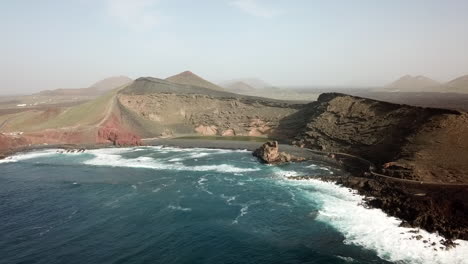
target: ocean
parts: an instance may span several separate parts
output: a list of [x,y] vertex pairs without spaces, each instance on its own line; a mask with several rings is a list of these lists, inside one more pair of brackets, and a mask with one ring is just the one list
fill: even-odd
[[450,250],[440,250],[441,237],[421,230],[398,227],[400,221],[376,209],[363,207],[363,197],[349,189],[316,179],[304,180],[292,180],[287,178],[302,175],[321,177],[341,174],[341,170],[318,163],[310,162],[273,166],[261,164],[247,151],[194,148],[157,147],[112,148],[89,150],[83,153],[65,153],[57,148],[17,154],[0,162],[0,263],[242,263],[468,263],[468,241],[457,241],[460,246]]

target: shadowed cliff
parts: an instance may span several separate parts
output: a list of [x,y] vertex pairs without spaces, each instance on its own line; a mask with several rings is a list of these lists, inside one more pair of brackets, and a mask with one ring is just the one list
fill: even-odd
[[353,154],[369,160],[378,165],[381,171],[391,176],[417,180],[448,182],[464,182],[468,181],[465,176],[468,171],[468,119],[466,113],[451,110],[417,107],[387,103],[343,94],[330,93],[319,96],[318,101],[309,104],[297,112],[281,120],[277,131],[281,132],[295,144],[299,146],[331,152],[341,152]]

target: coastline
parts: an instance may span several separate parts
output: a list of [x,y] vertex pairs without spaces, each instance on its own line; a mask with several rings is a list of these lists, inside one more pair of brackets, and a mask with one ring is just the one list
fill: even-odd
[[[325,152],[316,151],[291,145],[280,144],[279,147],[281,151],[342,169],[343,175],[319,178],[323,181],[330,181],[342,186],[353,189],[366,198],[366,205],[372,208],[379,208],[387,214],[398,218],[402,220],[401,226],[406,227],[421,228],[432,233],[438,233],[447,239],[444,243],[449,247],[456,246],[452,241],[458,239],[468,240],[468,219],[464,218],[467,213],[468,197],[464,194],[468,193],[468,185],[439,184],[400,181],[401,179],[386,177],[372,177],[372,165],[366,164],[366,160],[357,157],[353,160],[350,154],[344,160],[334,155],[332,157]],[[247,141],[190,139],[148,139],[143,141],[143,146],[162,146],[186,148],[240,149],[252,151],[261,146],[262,142]],[[5,152],[0,152],[0,159],[17,153],[54,148],[77,149],[118,148],[127,146],[115,146],[111,144],[52,144],[50,145],[35,145],[22,147]],[[307,179],[307,176],[295,179]]]

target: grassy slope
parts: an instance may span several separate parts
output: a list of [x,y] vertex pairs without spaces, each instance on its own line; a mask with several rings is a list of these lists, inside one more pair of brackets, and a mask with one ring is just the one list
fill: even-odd
[[13,114],[3,115],[0,118],[0,124],[4,124],[0,130],[0,131],[4,132],[25,131],[32,131],[36,125],[40,122],[40,116],[43,111],[31,110],[32,111],[27,111]]
[[94,100],[63,110],[56,115],[46,116],[44,111],[35,110],[23,112],[15,114],[5,115],[0,117],[0,124],[7,120],[3,129],[3,131],[19,131],[28,132],[39,131],[47,129],[53,129],[69,127],[88,126],[97,125],[106,115],[115,97],[117,90],[109,92],[102,96]]
[[87,126],[96,125],[105,117],[107,112],[113,101],[117,92],[118,91],[114,90],[103,95],[96,99],[74,107],[70,108],[55,118],[48,121],[39,126],[38,129],[57,128],[77,126]]

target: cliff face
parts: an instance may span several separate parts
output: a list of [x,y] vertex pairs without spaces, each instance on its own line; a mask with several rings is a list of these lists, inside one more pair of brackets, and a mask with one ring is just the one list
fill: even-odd
[[7,135],[0,133],[0,158],[3,158],[3,154],[1,153],[5,153],[16,148],[26,146],[31,143],[28,140],[22,136],[18,135]]
[[345,152],[368,159],[377,165],[383,173],[396,177],[424,181],[453,182],[468,182],[468,162],[468,121],[467,114],[448,110],[415,107],[388,103],[340,94],[322,94],[317,101],[308,105],[300,111],[282,120],[278,128],[294,127],[298,133],[292,138],[295,145],[332,152]]
[[152,78],[139,78],[132,84],[120,92],[118,96],[118,101],[122,108],[128,110],[130,115],[139,120],[139,131],[147,137],[171,136],[191,134],[229,136],[241,135],[246,136],[268,136],[274,134],[279,124],[280,120],[298,111],[303,105],[292,104],[287,102],[256,97],[242,96],[237,94],[209,89],[204,87],[176,84],[163,80]]
[[131,110],[136,113],[141,117],[151,122],[152,126],[159,129],[159,133],[153,136],[185,134],[191,134],[229,136],[239,135],[250,136],[263,136],[270,135],[277,127],[281,119],[297,111],[297,110],[286,105],[266,105],[261,100],[255,101],[248,101],[237,98],[228,97],[224,98],[214,97],[203,95],[159,94],[154,94],[150,95],[119,95],[119,102],[126,108]]

